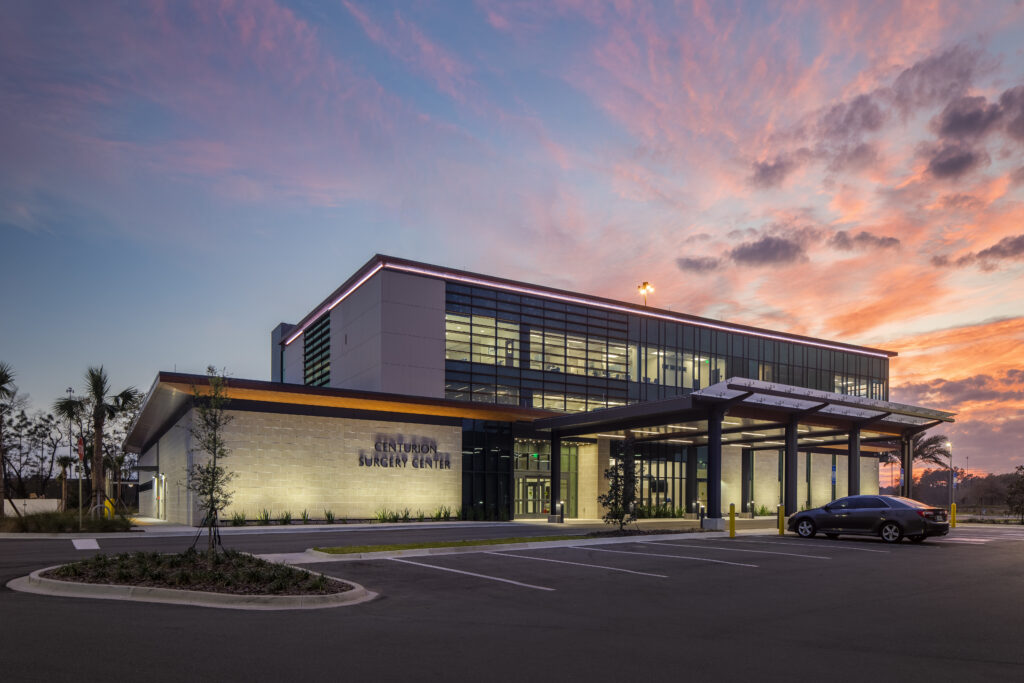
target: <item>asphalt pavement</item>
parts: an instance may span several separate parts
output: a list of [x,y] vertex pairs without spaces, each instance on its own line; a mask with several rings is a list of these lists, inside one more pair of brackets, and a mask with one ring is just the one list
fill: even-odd
[[[698,534],[650,542],[641,537],[615,546],[546,548],[515,551],[488,545],[478,553],[316,564],[306,567],[358,582],[382,596],[370,603],[326,611],[262,613],[40,596],[0,590],[0,677],[5,681],[108,680],[131,676],[149,680],[329,680],[370,681],[657,680],[770,681],[1023,680],[1024,666],[1021,562],[1024,557],[1024,529],[983,527],[959,527],[947,538],[919,544],[886,545],[875,539],[806,540],[760,532],[729,539],[726,534]],[[552,534],[550,525],[514,525],[418,528],[313,534],[245,534],[224,539],[240,549],[263,553],[296,552],[312,545],[413,542],[430,538],[474,538]],[[4,581],[33,569],[91,553],[74,549],[69,539],[0,541],[0,576]],[[98,540],[100,551],[179,549],[191,539],[141,537]]]

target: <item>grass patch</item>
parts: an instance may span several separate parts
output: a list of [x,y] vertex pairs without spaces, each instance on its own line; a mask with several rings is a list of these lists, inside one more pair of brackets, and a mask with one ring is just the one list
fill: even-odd
[[[67,533],[79,531],[79,518],[76,510],[66,512],[48,512],[29,514],[22,516],[8,516],[0,521],[0,532],[27,533]],[[101,533],[125,532],[131,530],[132,524],[131,519],[119,515],[111,519],[93,519],[86,515],[83,518],[82,532]]]
[[205,552],[190,550],[179,554],[162,554],[150,552],[138,552],[109,555],[98,554],[91,558],[61,566],[44,574],[45,578],[83,583],[141,586],[248,595],[315,595],[341,593],[352,589],[352,585],[290,566],[272,563],[237,551]]
[[620,533],[618,530],[565,535],[521,537],[448,541],[439,541],[415,543],[326,547],[313,547],[317,551],[332,554],[350,554],[402,550],[483,546],[549,541],[576,540],[625,536],[634,536],[670,534],[701,533],[707,531],[699,528],[681,529],[637,530],[628,529]]
[[315,547],[314,549],[321,552],[333,554],[347,554],[371,552],[398,550],[438,548],[496,545],[533,542],[566,540],[587,538],[585,535],[559,535],[557,536],[522,537],[495,539],[486,539],[398,544],[327,547]]

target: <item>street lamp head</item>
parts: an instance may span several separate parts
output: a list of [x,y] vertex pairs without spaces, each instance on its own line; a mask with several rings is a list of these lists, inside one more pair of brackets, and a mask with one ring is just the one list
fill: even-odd
[[645,281],[642,284],[638,285],[638,293],[643,296],[645,296],[653,292],[654,290],[653,286],[649,282]]

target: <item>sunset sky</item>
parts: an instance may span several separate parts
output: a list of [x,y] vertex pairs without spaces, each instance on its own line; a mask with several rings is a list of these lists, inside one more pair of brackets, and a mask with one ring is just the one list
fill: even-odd
[[0,360],[10,363],[37,408],[47,407],[92,364],[105,364],[116,390],[131,384],[147,390],[158,370],[200,371],[212,363],[239,377],[270,379],[269,331],[280,321],[295,322],[376,252],[632,301],[640,280],[653,282],[652,306],[898,351],[892,365],[892,399],[960,413],[949,433],[960,466],[968,455],[972,471],[1009,471],[1024,458],[1024,2],[652,2],[569,0],[386,3],[365,1],[15,2],[0,5]]

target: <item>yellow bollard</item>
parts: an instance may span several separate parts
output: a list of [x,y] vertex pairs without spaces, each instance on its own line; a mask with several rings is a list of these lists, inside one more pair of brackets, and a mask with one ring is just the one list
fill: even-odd
[[730,502],[729,515],[729,537],[734,539],[735,535],[735,504]]
[[957,523],[957,507],[954,502],[951,506],[951,527],[956,529]]
[[779,505],[777,509],[778,513],[778,531],[780,536],[783,536],[785,533],[784,508],[782,505]]

